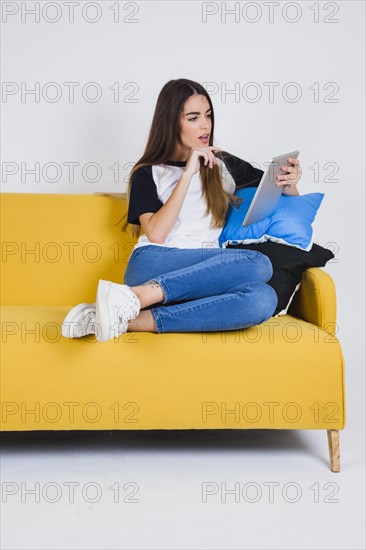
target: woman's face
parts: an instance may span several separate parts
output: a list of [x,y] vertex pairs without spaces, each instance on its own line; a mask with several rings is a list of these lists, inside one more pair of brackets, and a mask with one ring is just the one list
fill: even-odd
[[208,146],[212,127],[212,119],[211,121],[212,111],[210,105],[207,99],[204,95],[193,95],[185,102],[181,116],[180,122],[181,128],[181,132],[180,136],[184,147],[188,154],[191,147],[200,147]]

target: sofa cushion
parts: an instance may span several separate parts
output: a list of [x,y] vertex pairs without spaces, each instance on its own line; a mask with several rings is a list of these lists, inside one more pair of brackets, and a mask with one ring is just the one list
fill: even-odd
[[[0,371],[3,431],[54,430],[102,430],[217,429],[342,429],[344,424],[343,377],[343,360],[338,339],[321,329],[314,331],[314,325],[288,315],[240,330],[196,333],[163,333],[141,332],[120,334],[119,338],[101,343],[92,335],[83,338],[69,339],[61,336],[61,324],[70,306],[2,306],[2,363]],[[319,407],[319,416],[314,409],[314,401]]]
[[276,291],[278,298],[278,303],[274,315],[286,313],[293,297],[301,282],[303,272],[312,267],[322,267],[335,256],[332,251],[314,243],[310,251],[304,251],[295,247],[291,247],[270,241],[260,243],[248,244],[228,245],[227,248],[234,248],[254,250],[259,251],[268,256],[272,263],[273,269],[273,273],[272,277],[268,282]]
[[256,187],[237,189],[235,194],[244,200],[238,207],[233,205],[229,207],[225,225],[219,237],[219,245],[224,248],[229,244],[249,244],[255,242],[264,242],[269,240],[308,251],[311,249],[313,232],[312,225],[319,207],[324,197],[324,193],[312,193],[304,195],[295,196],[281,195],[278,200],[274,212],[270,216],[244,227],[242,223],[248,210],[257,189]]

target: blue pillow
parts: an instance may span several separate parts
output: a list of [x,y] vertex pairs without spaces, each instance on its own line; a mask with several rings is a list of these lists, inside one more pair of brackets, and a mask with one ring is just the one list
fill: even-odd
[[225,225],[219,236],[219,246],[225,249],[228,244],[248,244],[270,240],[282,244],[295,247],[305,251],[310,251],[312,244],[313,230],[311,225],[315,218],[317,212],[324,197],[324,193],[312,193],[298,196],[280,195],[274,211],[272,215],[243,228],[242,223],[258,187],[248,187],[236,190],[235,195],[245,199],[237,208],[233,204],[229,208]]

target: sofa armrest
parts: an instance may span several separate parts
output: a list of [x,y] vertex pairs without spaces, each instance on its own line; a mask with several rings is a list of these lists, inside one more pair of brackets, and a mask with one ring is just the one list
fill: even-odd
[[296,292],[288,310],[288,314],[298,317],[319,327],[330,334],[335,335],[336,331],[336,291],[334,282],[331,276],[326,272],[319,268],[309,268],[303,274],[300,289]]

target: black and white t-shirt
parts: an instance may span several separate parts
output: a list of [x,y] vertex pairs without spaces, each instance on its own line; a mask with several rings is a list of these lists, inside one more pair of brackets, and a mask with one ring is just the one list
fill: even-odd
[[[145,234],[141,235],[133,250],[141,246],[152,244],[159,246],[185,248],[219,247],[218,240],[222,228],[211,228],[212,215],[206,215],[206,202],[202,196],[202,186],[199,170],[192,178],[176,223],[163,244],[154,243],[148,240]],[[140,225],[139,216],[145,213],[155,213],[167,202],[179,180],[187,161],[168,161],[164,164],[145,166],[136,171],[133,177],[127,219],[129,223]],[[222,150],[223,163],[218,157],[218,162],[222,164],[223,188],[232,193],[237,189],[243,187],[257,187],[263,175],[263,171],[254,167],[250,163]]]

